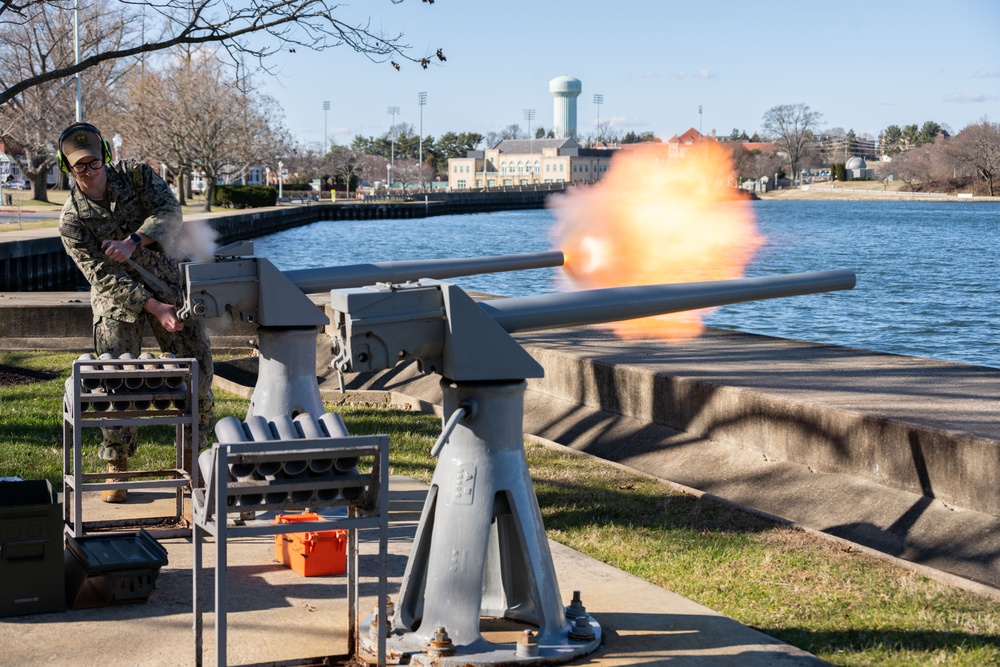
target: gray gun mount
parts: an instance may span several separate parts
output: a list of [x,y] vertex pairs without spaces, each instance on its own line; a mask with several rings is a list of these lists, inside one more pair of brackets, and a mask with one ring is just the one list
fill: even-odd
[[[402,360],[415,359],[423,372],[442,375],[443,430],[431,453],[439,456],[409,557],[386,641],[390,654],[400,654],[400,664],[454,667],[566,662],[594,651],[601,642],[601,626],[586,610],[579,595],[564,608],[523,447],[523,403],[526,378],[543,376],[542,367],[509,335],[514,332],[609,322],[748,301],[854,288],[856,277],[850,270],[713,282],[627,287],[476,302],[456,286],[428,279],[406,285],[384,285],[331,291],[335,368],[344,371],[370,371],[391,368]],[[502,618],[537,629],[537,636],[527,628],[522,642],[492,642],[480,631],[481,618]],[[370,662],[375,653],[370,640],[361,642],[362,657]],[[383,625],[371,616],[361,625],[382,632]]]
[[618,321],[755,300],[778,298],[854,288],[856,280],[854,271],[843,270],[751,278],[723,281],[610,288],[475,302],[455,285],[427,280],[407,285],[379,285],[331,292],[331,302],[335,332],[333,365],[339,370],[357,372],[387,369],[406,359],[416,359],[422,371],[436,373],[455,381],[515,380],[542,376],[541,367],[507,334],[517,332],[568,327]]
[[281,272],[268,259],[252,256],[252,243],[247,242],[219,249],[216,262],[182,264],[183,305],[178,314],[183,320],[193,316],[211,318],[229,315],[244,322],[254,322],[261,326],[306,327],[327,324],[327,319],[305,294],[379,283],[400,283],[421,279],[445,279],[470,275],[561,266],[564,260],[562,252],[549,252],[467,258],[451,258],[436,260],[419,260],[349,265]]
[[194,317],[215,318],[226,316],[256,325],[259,350],[258,380],[251,398],[248,417],[256,415],[271,419],[303,413],[318,414],[325,412],[316,378],[316,336],[319,326],[328,324],[327,315],[305,294],[381,282],[402,282],[426,278],[450,278],[467,275],[560,266],[564,255],[559,252],[362,264],[282,272],[265,258],[253,257],[253,242],[242,242],[218,249],[216,262],[182,264],[183,303],[178,314],[183,319]]

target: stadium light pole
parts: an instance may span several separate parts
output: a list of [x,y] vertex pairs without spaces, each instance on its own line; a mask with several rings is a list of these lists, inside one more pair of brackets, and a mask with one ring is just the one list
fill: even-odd
[[598,136],[599,140],[602,140],[602,132],[600,122],[600,108],[604,101],[604,97],[603,94],[596,94],[596,92],[593,96],[593,102],[597,107],[597,126]]
[[324,113],[324,155],[329,149],[328,135],[327,128],[327,124],[328,112],[330,109],[330,101],[323,101],[322,106]]
[[389,106],[387,109],[387,114],[391,115],[393,119],[392,124],[390,128],[391,152],[390,164],[394,166],[394,136],[395,116],[399,114],[400,108],[397,106]]
[[418,174],[421,178],[421,184],[423,187],[422,170],[423,165],[422,156],[422,145],[423,135],[422,120],[423,108],[426,104],[427,100],[427,92],[418,92],[418,102],[420,109],[420,129],[419,146],[418,169]]
[[524,118],[528,123],[529,145],[529,153],[533,153],[533,137],[531,133],[531,121],[535,119],[536,109],[524,109]]

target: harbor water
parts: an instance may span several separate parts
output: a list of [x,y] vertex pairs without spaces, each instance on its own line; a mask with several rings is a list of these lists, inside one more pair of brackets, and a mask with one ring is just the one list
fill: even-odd
[[[706,319],[710,326],[781,337],[1000,368],[1000,348],[996,343],[1000,326],[1000,206],[992,203],[924,202],[761,201],[753,203],[759,228],[766,240],[746,273],[751,276],[853,268],[859,285],[851,291],[722,306]],[[400,220],[321,222],[255,239],[255,252],[284,270],[369,262],[534,252],[554,249],[549,233],[555,219],[547,209]],[[459,278],[451,281],[466,289],[510,296],[537,294],[563,289],[558,268]]]

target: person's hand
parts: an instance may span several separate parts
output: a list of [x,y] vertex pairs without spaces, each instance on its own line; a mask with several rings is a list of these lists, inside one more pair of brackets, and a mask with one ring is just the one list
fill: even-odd
[[136,247],[130,240],[127,239],[123,240],[106,240],[102,242],[102,248],[109,258],[119,263],[123,263],[130,259]]
[[183,321],[178,317],[176,307],[172,305],[161,302],[153,298],[148,298],[144,305],[144,309],[154,315],[158,320],[163,328],[169,332],[177,332],[183,329],[184,325]]

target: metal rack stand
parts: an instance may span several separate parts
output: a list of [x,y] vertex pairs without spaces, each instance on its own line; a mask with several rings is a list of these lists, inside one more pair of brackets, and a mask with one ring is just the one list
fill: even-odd
[[[230,537],[253,536],[320,530],[347,529],[348,653],[356,655],[359,632],[358,529],[377,528],[379,532],[377,567],[378,618],[387,619],[388,476],[388,435],[269,440],[229,444],[219,443],[203,454],[200,463],[205,467],[205,489],[195,488],[192,494],[193,518],[193,612],[195,665],[202,666],[202,611],[198,595],[202,566],[202,542],[207,532],[216,538],[215,578],[215,664],[220,667],[227,664],[227,541]],[[370,473],[351,472],[323,477],[309,475],[270,475],[264,479],[235,478],[232,473],[234,465],[244,470],[270,468],[300,467],[303,461],[362,458],[372,461]],[[348,515],[344,519],[260,525],[228,525],[227,514],[254,511],[302,509],[316,507],[347,507]],[[378,641],[378,665],[385,665],[386,632],[381,632]]]
[[[80,359],[74,361],[71,377],[67,381],[63,404],[63,473],[65,489],[64,518],[68,533],[74,538],[86,534],[87,530],[110,529],[124,527],[172,525],[176,528],[156,531],[166,537],[191,535],[183,516],[183,490],[198,483],[196,468],[190,475],[183,468],[184,428],[190,429],[191,461],[197,458],[198,439],[197,360],[170,358],[116,359]],[[156,424],[175,424],[175,468],[117,473],[84,473],[82,462],[82,429],[86,427],[147,426]],[[175,515],[85,522],[83,518],[82,495],[84,490],[99,491],[117,489],[172,489],[176,495]]]

